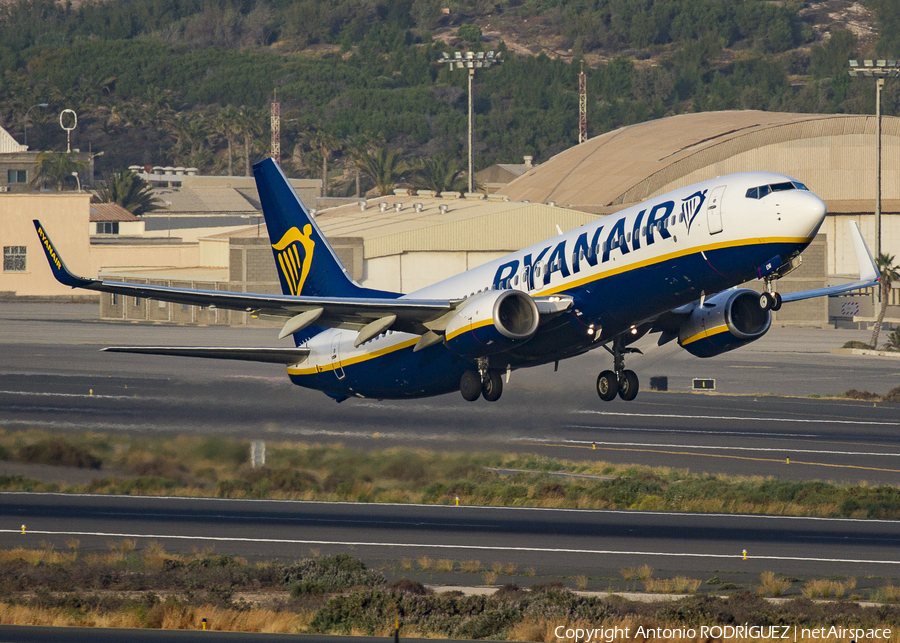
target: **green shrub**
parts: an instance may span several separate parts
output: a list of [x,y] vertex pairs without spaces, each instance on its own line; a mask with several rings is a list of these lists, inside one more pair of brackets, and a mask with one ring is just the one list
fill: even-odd
[[900,386],[899,386],[892,389],[886,394],[882,397],[882,401],[891,402],[900,402]]
[[79,446],[71,444],[59,438],[54,438],[21,447],[16,455],[16,459],[21,462],[82,468],[100,469],[102,465],[101,459]]
[[854,349],[872,349],[872,346],[861,341],[856,340],[852,340],[846,342],[841,348]]

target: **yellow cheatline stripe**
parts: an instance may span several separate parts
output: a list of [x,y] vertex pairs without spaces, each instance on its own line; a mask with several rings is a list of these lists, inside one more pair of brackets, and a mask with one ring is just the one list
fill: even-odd
[[[687,248],[660,256],[652,257],[634,263],[630,263],[590,276],[586,277],[537,292],[533,296],[541,296],[559,293],[585,284],[632,270],[660,263],[685,256],[726,248],[746,246],[752,244],[791,243],[809,243],[811,239],[800,237],[776,237],[772,238],[749,238]],[[623,258],[627,259],[627,254]]]
[[462,334],[470,331],[493,324],[493,319],[492,317],[460,328],[453,332],[453,333],[446,336],[446,340],[449,341]]
[[[630,452],[640,452],[657,453],[669,455],[683,455],[703,457],[733,459],[762,462],[785,463],[785,459],[759,458],[744,456],[674,451],[651,449],[625,448],[617,448],[605,446],[560,444],[547,443],[543,446],[575,448],[593,450],[604,450]],[[844,468],[883,472],[900,473],[900,470],[872,467],[800,461],[791,460],[791,464],[840,468]]]
[[681,347],[698,340],[728,331],[727,325],[723,324],[711,329],[705,330],[690,337],[680,343]]
[[[656,257],[649,258],[642,261],[626,265],[561,285],[547,290],[534,293],[532,297],[548,295],[564,291],[617,274],[692,254],[730,247],[737,247],[754,243],[793,243],[810,242],[809,238],[786,238],[747,239],[725,242],[699,247],[686,248],[679,251]],[[342,366],[355,364],[412,346],[417,343],[418,337],[390,347],[355,357],[348,360],[341,360]],[[298,368],[288,367],[288,373],[297,375],[312,374],[336,369],[335,365],[327,364],[318,367]],[[448,341],[462,333],[493,321],[489,319],[458,331],[447,337]]]
[[[349,366],[385,355],[389,353],[405,349],[414,346],[419,340],[419,336],[409,340],[375,351],[346,359],[340,359],[339,366],[343,368]],[[304,368],[290,367],[287,370],[289,374],[298,375],[306,375],[335,370],[339,364],[329,363],[318,366]]]

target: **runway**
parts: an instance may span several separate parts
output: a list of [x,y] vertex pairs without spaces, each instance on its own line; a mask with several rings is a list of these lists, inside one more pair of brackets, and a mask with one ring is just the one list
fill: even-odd
[[[172,551],[191,551],[213,546],[216,552],[252,557],[304,557],[314,548],[323,554],[348,553],[391,575],[410,574],[400,569],[400,559],[428,556],[434,559],[471,560],[517,564],[517,572],[496,581],[524,584],[584,574],[593,580],[591,589],[606,589],[621,580],[619,569],[649,564],[659,577],[682,575],[705,578],[714,573],[723,579],[754,583],[761,571],[773,570],[800,578],[829,574],[882,578],[900,577],[900,521],[890,521],[654,512],[302,502],[17,493],[1,493],[0,498],[0,547],[33,546],[45,540],[64,550],[67,538],[78,537],[82,548],[105,549],[109,542],[132,537],[141,548],[156,540]],[[459,572],[421,579],[459,585],[484,584],[479,575]],[[534,568],[535,576],[524,575],[527,568]]]
[[[646,386],[650,376],[668,376],[672,393],[642,391],[635,402],[601,402],[593,389],[597,371],[609,365],[603,351],[563,362],[555,373],[552,365],[514,372],[499,403],[467,403],[458,395],[403,402],[352,399],[337,405],[320,393],[291,386],[280,366],[260,364],[102,353],[100,347],[117,344],[277,346],[274,329],[178,327],[98,321],[96,305],[4,304],[0,312],[0,428],[17,429],[36,427],[66,431],[112,431],[220,434],[249,438],[336,442],[368,448],[401,444],[448,450],[470,449],[535,452],[559,457],[686,468],[690,471],[893,484],[900,478],[900,415],[898,405],[804,397],[856,388],[882,392],[900,383],[900,360],[838,356],[827,351],[861,332],[776,329],[757,343],[711,360],[696,359],[675,345],[643,347],[648,355],[629,357],[629,366],[639,372]],[[692,377],[713,377],[722,395],[703,395],[688,392]]]

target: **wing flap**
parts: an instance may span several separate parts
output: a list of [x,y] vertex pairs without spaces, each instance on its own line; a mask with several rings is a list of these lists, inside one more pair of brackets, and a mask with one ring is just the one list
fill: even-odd
[[298,364],[306,359],[310,353],[310,349],[278,347],[273,348],[259,347],[165,347],[143,346],[119,346],[100,349],[104,352],[114,352],[202,358],[221,359],[274,363],[288,365]]

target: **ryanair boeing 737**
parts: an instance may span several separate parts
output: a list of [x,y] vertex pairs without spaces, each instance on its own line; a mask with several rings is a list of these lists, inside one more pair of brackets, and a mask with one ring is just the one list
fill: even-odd
[[[860,271],[859,280],[846,285],[786,294],[775,293],[774,283],[800,264],[800,254],[814,238],[825,217],[825,203],[797,180],[773,172],[746,172],[720,177],[664,194],[407,295],[364,288],[350,277],[275,161],[266,158],[253,168],[283,293],[276,295],[186,289],[81,278],[69,272],[40,222],[33,221],[56,280],[72,287],[176,303],[231,309],[285,321],[278,339],[292,335],[295,348],[109,347],[109,351],[284,363],[292,383],[321,391],[339,402],[351,397],[391,399],[433,396],[458,390],[466,400],[498,400],[511,370],[555,362],[601,347],[611,354],[613,368],[599,373],[596,386],[602,400],[633,400],[638,392],[638,376],[625,368],[625,356],[638,350],[628,346],[647,333],[659,333],[659,346],[676,339],[681,347],[699,357],[712,357],[761,338],[771,328],[771,312],[790,302],[872,286],[880,276],[855,222],[850,224]],[[764,280],[764,292],[734,288],[752,279]]]

